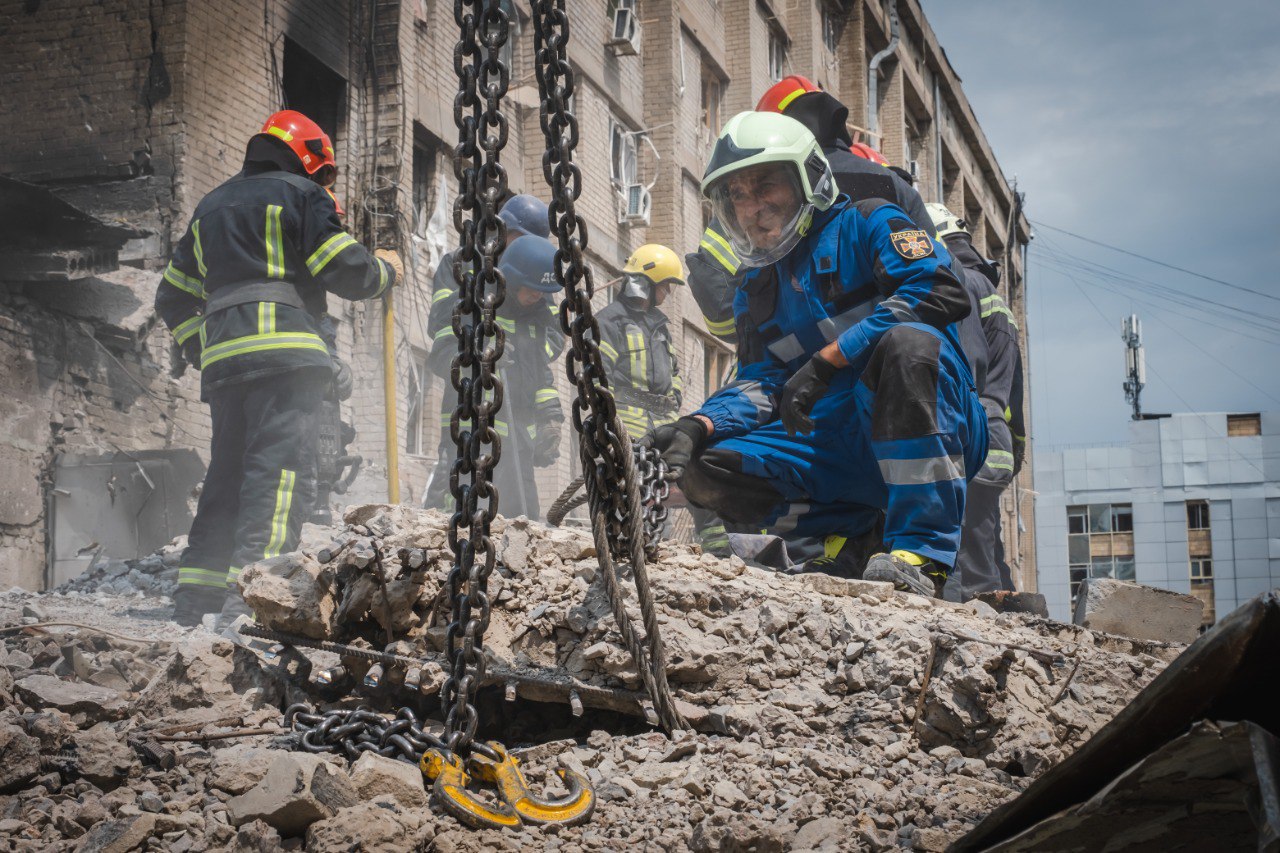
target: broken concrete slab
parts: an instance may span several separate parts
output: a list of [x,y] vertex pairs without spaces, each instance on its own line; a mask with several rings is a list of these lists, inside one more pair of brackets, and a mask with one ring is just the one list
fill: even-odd
[[1204,603],[1196,597],[1131,582],[1101,578],[1085,580],[1081,585],[1073,619],[1074,623],[1095,630],[1141,639],[1177,643],[1191,643],[1200,635]]
[[245,568],[239,582],[245,601],[254,611],[260,624],[273,630],[303,635],[315,639],[328,639],[331,635],[328,629],[337,606],[333,593],[333,572],[305,553],[295,553],[265,560]]
[[15,683],[17,694],[35,709],[55,708],[71,715],[84,714],[89,721],[118,719],[125,713],[125,707],[117,691],[81,682],[65,681],[51,675],[36,674],[22,678]]
[[80,841],[75,849],[76,853],[127,853],[141,848],[148,838],[155,833],[157,819],[154,814],[144,813],[96,824]]
[[3,722],[0,726],[0,793],[7,793],[21,788],[40,772],[40,742],[26,733],[19,726]]
[[210,764],[210,786],[234,795],[242,794],[254,787],[265,777],[273,760],[279,755],[278,751],[247,744],[237,744],[215,751]]
[[232,825],[237,826],[261,819],[287,837],[300,835],[314,822],[331,816],[340,809],[355,805],[359,800],[359,795],[341,767],[318,755],[306,753],[281,753],[274,759],[262,781],[244,794],[233,798],[227,803],[227,814]]
[[354,787],[361,797],[370,800],[381,794],[387,795],[406,808],[426,807],[428,799],[424,784],[422,771],[416,766],[371,752],[364,752],[351,768],[350,777]]
[[75,767],[78,774],[103,790],[108,791],[126,783],[130,775],[138,773],[141,768],[140,762],[132,749],[127,746],[123,739],[109,723],[103,722],[74,735],[72,740],[76,747]]

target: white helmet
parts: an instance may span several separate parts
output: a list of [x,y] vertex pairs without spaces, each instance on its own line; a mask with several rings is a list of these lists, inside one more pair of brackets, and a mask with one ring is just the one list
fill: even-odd
[[[715,218],[723,225],[735,252],[745,266],[759,268],[783,258],[810,229],[814,210],[826,210],[833,204],[838,192],[830,166],[812,133],[800,122],[777,113],[761,112],[742,112],[730,119],[717,140],[703,178],[702,193],[711,201]],[[789,182],[792,190],[789,194],[781,184],[775,197],[792,199],[796,209],[783,210],[766,202],[758,207],[762,215],[755,223],[739,223],[733,192],[745,189],[735,177],[752,180],[738,174],[752,169],[757,184],[746,189],[764,191],[772,180]],[[761,167],[781,166],[785,169],[757,169]],[[767,228],[758,225],[763,221],[769,223]]]
[[966,222],[951,212],[945,205],[938,203],[927,203],[925,207],[931,218],[937,233],[937,238],[941,240],[948,236],[955,234],[970,234]]

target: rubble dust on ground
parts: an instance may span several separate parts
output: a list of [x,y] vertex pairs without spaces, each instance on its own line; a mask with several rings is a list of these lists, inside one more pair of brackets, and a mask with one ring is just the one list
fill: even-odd
[[[58,590],[36,596],[15,589],[0,596],[0,626],[42,625],[0,637],[0,849],[102,851],[505,849],[759,851],[911,848],[938,851],[1100,729],[1179,651],[975,604],[958,606],[893,592],[887,586],[818,575],[786,576],[702,554],[693,546],[665,543],[649,570],[668,654],[670,684],[692,728],[669,738],[634,716],[588,708],[580,718],[560,705],[504,700],[500,686],[482,697],[482,734],[502,738],[519,756],[534,788],[555,791],[554,767],[567,766],[588,776],[599,799],[593,819],[583,826],[476,832],[433,809],[416,767],[381,756],[344,757],[291,751],[289,736],[276,731],[284,704],[302,698],[323,705],[306,683],[281,677],[279,662],[203,627],[186,632],[165,620],[176,571],[177,547],[134,563],[108,562]],[[263,627],[316,638],[438,659],[448,615],[441,588],[452,562],[441,513],[374,505],[349,509],[346,528],[307,528],[302,550],[246,568],[241,581]],[[638,689],[640,682],[617,632],[588,532],[499,519],[492,529],[500,563],[489,583],[493,612],[485,643],[495,661],[512,669],[565,671],[586,685]],[[444,671],[428,663],[418,693],[387,682],[363,701],[386,711],[408,703],[429,709]],[[340,533],[353,541],[324,565],[315,556]],[[337,664],[333,653],[303,652],[318,668]]]

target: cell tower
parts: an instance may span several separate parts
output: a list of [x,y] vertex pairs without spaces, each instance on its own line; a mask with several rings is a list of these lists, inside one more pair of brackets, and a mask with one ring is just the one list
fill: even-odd
[[1126,345],[1125,365],[1126,369],[1126,379],[1123,385],[1126,402],[1132,403],[1133,409],[1132,420],[1142,420],[1140,395],[1145,385],[1145,360],[1141,334],[1141,324],[1136,314],[1132,314],[1122,322],[1122,339]]

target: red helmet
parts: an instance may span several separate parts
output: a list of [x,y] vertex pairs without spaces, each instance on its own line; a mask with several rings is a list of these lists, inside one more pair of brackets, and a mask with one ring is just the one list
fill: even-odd
[[878,151],[870,146],[860,142],[856,142],[851,145],[850,149],[853,154],[887,168],[891,165]]
[[783,113],[789,104],[801,95],[821,91],[820,87],[807,78],[799,75],[792,75],[784,78],[766,91],[757,104],[756,111],[767,112]]
[[271,115],[263,126],[261,133],[277,137],[285,143],[299,159],[308,174],[313,174],[326,165],[336,169],[336,164],[333,145],[328,135],[313,121],[301,113],[293,110],[282,110]]

